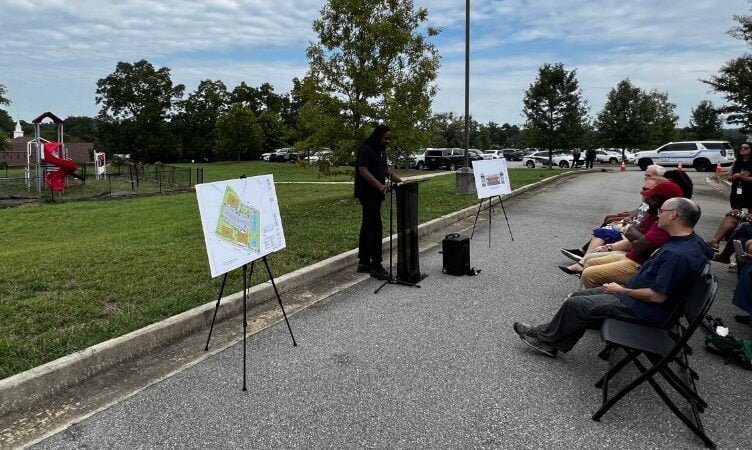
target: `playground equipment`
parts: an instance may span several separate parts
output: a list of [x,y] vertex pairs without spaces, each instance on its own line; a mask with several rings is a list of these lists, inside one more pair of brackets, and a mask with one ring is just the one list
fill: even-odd
[[44,143],[44,161],[60,168],[53,171],[48,171],[45,176],[45,180],[48,186],[55,192],[63,191],[67,188],[66,177],[75,173],[79,165],[75,161],[59,157],[63,152],[63,147],[62,143],[56,142]]
[[[36,170],[35,169],[37,191],[41,193],[43,189],[42,179],[44,179],[47,185],[55,192],[63,191],[67,187],[65,180],[67,175],[74,175],[78,166],[75,161],[68,159],[67,151],[64,145],[63,134],[63,120],[50,112],[45,112],[32,121],[35,126],[35,137],[27,147],[27,166],[26,170],[27,184],[30,188],[29,180],[31,169],[31,152],[34,150]],[[40,125],[46,119],[50,119],[55,123],[57,130],[57,142],[49,142],[40,137]]]

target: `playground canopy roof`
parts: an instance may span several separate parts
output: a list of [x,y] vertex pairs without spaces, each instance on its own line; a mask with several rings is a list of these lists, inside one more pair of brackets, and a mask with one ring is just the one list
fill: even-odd
[[49,112],[49,111],[42,114],[33,120],[32,123],[37,124],[42,122],[45,118],[49,118],[50,119],[56,124],[62,124],[63,122],[64,121],[51,112]]

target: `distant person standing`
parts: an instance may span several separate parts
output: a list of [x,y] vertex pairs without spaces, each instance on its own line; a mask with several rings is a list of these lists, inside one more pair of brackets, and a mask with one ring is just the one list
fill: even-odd
[[573,166],[574,168],[579,167],[579,163],[581,154],[581,150],[579,148],[575,148],[572,152],[573,158]]
[[588,169],[593,168],[594,162],[596,157],[596,153],[595,149],[589,147],[586,151],[585,156],[585,160],[586,168]]
[[360,229],[357,272],[364,273],[370,273],[371,277],[381,280],[389,279],[389,274],[382,265],[382,237],[383,231],[381,213],[381,206],[390,187],[386,180],[393,182],[402,182],[400,178],[388,170],[387,164],[386,149],[391,140],[391,133],[389,128],[383,124],[376,127],[359,149],[355,166],[355,194],[362,206],[362,220]]

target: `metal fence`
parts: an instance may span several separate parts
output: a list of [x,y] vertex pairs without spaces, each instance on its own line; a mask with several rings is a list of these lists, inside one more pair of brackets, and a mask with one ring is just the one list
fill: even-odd
[[[0,186],[0,206],[10,206],[29,202],[50,201],[54,202],[92,198],[114,198],[132,196],[162,194],[187,191],[197,184],[203,182],[203,168],[185,168],[159,164],[150,165],[130,164],[115,166],[108,166],[108,174],[96,176],[94,163],[80,164],[76,175],[66,177],[67,189],[54,193],[43,179],[38,179],[34,173],[27,177],[21,169],[10,172],[0,171]],[[37,188],[42,185],[41,193]]]

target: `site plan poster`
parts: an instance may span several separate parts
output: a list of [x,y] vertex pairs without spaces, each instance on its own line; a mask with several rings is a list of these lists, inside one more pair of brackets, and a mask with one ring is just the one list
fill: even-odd
[[271,253],[285,248],[285,241],[274,183],[272,174],[254,177],[200,184],[196,184],[196,190],[203,232],[209,261],[211,276],[216,277]]
[[497,159],[473,161],[472,166],[474,174],[477,195],[479,199],[487,198],[495,196],[505,195],[511,193],[511,186],[507,170],[506,159]]

